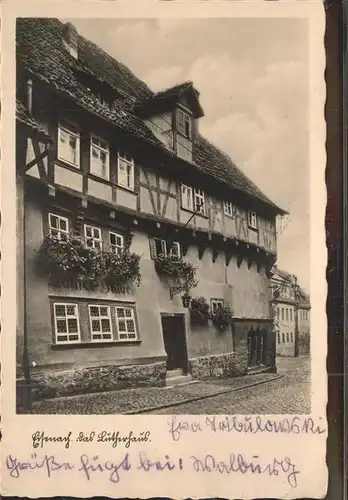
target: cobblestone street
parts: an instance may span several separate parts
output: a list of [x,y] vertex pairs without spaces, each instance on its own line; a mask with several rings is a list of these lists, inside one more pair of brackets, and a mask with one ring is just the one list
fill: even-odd
[[279,357],[277,360],[278,373],[284,376],[282,378],[238,391],[214,396],[210,398],[152,412],[156,414],[249,414],[297,414],[310,413],[310,358],[306,357],[292,358]]
[[267,373],[227,379],[211,379],[181,386],[170,388],[147,387],[81,395],[77,396],[44,400],[34,404],[34,413],[69,414],[132,414],[136,413],[145,414],[259,414],[310,413],[310,363],[309,358],[304,357],[296,358],[284,358],[277,359],[278,371],[277,375]]

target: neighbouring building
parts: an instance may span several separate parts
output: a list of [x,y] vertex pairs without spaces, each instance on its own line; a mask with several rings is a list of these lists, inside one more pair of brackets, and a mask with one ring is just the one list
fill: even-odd
[[298,313],[299,329],[299,354],[309,354],[310,350],[310,311],[311,307],[310,302],[310,297],[304,290],[300,289],[299,292],[299,309]]
[[198,92],[191,81],[155,94],[127,68],[95,45],[79,35],[73,25],[56,19],[18,19],[17,28],[17,268],[18,277],[17,362],[46,397],[112,389],[138,384],[165,385],[167,374],[178,370],[183,376],[200,377],[246,374],[254,366],[275,371],[275,343],[269,297],[269,272],[276,260],[276,217],[285,213],[264,195],[237,167],[229,157],[214,146],[199,133],[199,121],[203,114]]
[[309,352],[309,315],[310,303],[309,298],[299,286],[295,276],[274,266],[270,283],[273,307],[274,309],[274,320],[276,340],[276,351],[277,355],[286,356],[296,356],[299,354]]

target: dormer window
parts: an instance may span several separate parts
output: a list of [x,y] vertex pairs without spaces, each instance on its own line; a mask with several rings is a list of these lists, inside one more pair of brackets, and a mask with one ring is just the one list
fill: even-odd
[[78,59],[78,33],[75,27],[72,23],[68,22],[64,27],[63,38],[63,44],[66,49],[74,59]]
[[192,119],[191,115],[182,109],[181,108],[177,108],[176,117],[176,127],[178,132],[189,139],[192,139]]

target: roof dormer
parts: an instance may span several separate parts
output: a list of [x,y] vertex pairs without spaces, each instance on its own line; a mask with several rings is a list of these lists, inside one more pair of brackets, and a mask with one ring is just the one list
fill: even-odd
[[166,146],[177,154],[177,156],[190,162],[193,162],[193,145],[197,128],[197,120],[204,115],[204,113],[199,101],[199,93],[194,87],[192,82],[186,82],[154,94],[138,103],[137,110],[138,115],[144,119],[153,132]]
[[142,117],[147,118],[168,111],[173,110],[178,104],[183,103],[192,114],[193,118],[197,119],[205,115],[199,101],[199,92],[194,87],[192,82],[185,82],[185,83],[177,85],[163,91],[158,92],[138,103],[138,112]]
[[75,27],[72,23],[69,22],[64,25],[63,34],[63,44],[66,49],[74,59],[78,59],[78,33]]

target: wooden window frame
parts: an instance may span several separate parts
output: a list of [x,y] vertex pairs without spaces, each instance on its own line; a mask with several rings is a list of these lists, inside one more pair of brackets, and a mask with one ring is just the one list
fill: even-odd
[[[81,334],[80,321],[79,308],[79,304],[75,302],[57,302],[53,301],[53,314],[54,336],[54,341],[55,345],[62,345],[81,344]],[[77,331],[72,334],[66,333],[66,335],[69,339],[69,335],[77,335],[79,339],[75,340],[68,340],[62,341],[58,340],[58,336],[65,334],[58,332],[57,321],[60,320],[65,319],[67,326],[68,324],[68,315],[66,314],[67,306],[71,306],[75,307],[76,313],[72,318],[76,319],[77,325]],[[56,306],[64,306],[65,310],[65,316],[56,316]]]
[[[95,176],[104,180],[110,181],[110,150],[108,142],[102,138],[95,134],[91,134],[90,139],[90,174]],[[93,158],[92,151],[94,147],[100,153],[101,152],[105,153],[106,157],[106,176],[101,175],[95,171],[92,170]],[[104,143],[106,147],[102,147],[101,143]],[[94,142],[92,141],[96,141],[99,143]],[[100,156],[99,159],[100,161]]]
[[[193,119],[191,114],[185,110],[180,107],[179,106],[176,110],[176,131],[183,136],[190,140],[192,140],[193,123]],[[188,130],[186,130],[186,125],[188,125]]]
[[[258,230],[258,217],[256,212],[254,211],[248,211],[248,227],[251,229],[256,230],[254,231]],[[253,220],[254,219],[256,220]]]
[[233,217],[233,203],[230,201],[224,201],[223,204],[224,214],[229,217]]
[[[139,340],[139,328],[138,330],[136,311],[135,305],[122,304],[122,305],[114,305],[117,337],[116,341],[123,342],[133,342]],[[128,309],[132,311],[132,315],[131,318],[134,324],[135,332],[135,337],[129,338],[120,338],[120,334],[119,323],[121,321],[127,321],[127,316],[122,317],[118,317],[117,311],[121,309],[125,310]],[[126,332],[122,331],[121,330],[121,334],[128,334],[127,329]]]
[[[113,333],[113,328],[111,312],[111,306],[108,304],[104,304],[94,303],[92,304],[88,303],[88,313],[89,321],[90,335],[90,339],[91,343],[113,342],[114,338]],[[111,336],[108,338],[103,338],[102,327],[98,333],[97,333],[93,331],[92,322],[93,319],[98,319],[101,326],[102,319],[108,319],[110,326],[110,331],[106,334]],[[99,314],[96,318],[91,315],[91,308],[95,307],[98,308]],[[109,313],[105,316],[100,316],[100,310],[102,307],[106,308]],[[101,338],[95,339],[93,337],[95,333],[98,335],[101,335]]]
[[[103,242],[102,231],[100,227],[91,225],[92,224],[84,224],[84,238],[85,244],[87,248],[94,248],[92,249],[102,250],[104,245],[103,246]],[[100,238],[95,238],[95,236],[87,236],[86,232],[87,228],[91,228],[93,233],[95,229],[96,230],[98,230]],[[100,242],[100,248],[99,248],[95,246],[95,242]],[[92,241],[92,246],[87,245],[87,241]]]
[[217,312],[215,311],[214,310],[214,304],[217,304],[223,307],[225,303],[224,300],[225,299],[217,298],[211,298],[210,301],[210,306],[211,314],[213,315]]
[[[117,233],[114,231],[110,231],[108,232],[109,238],[109,245],[116,255],[118,255],[124,251],[125,246],[124,239],[124,235]],[[111,236],[115,236],[117,238],[121,238],[122,242],[122,246],[116,245],[118,244],[114,245],[111,242]],[[118,249],[117,250],[117,251],[114,250]]]
[[[194,191],[194,211],[198,213],[197,214],[205,216],[206,214],[205,194],[205,192],[201,189],[195,188]],[[197,206],[198,206],[197,202],[197,198],[202,200],[202,204],[199,206],[203,207],[203,211],[198,211]]]
[[[69,220],[68,218],[49,211],[48,216],[48,228],[49,236],[58,240],[61,241],[67,241],[69,238]],[[56,217],[58,219],[59,223],[59,228],[55,228],[52,226],[51,219],[52,217]],[[60,223],[61,221],[65,221],[67,230],[65,231],[60,228]],[[59,236],[54,236],[52,235],[52,231],[57,231],[58,235]],[[65,239],[61,237],[61,233],[66,235],[67,236],[66,240]]]
[[[57,159],[77,169],[81,169],[81,163],[80,150],[81,152],[80,143],[80,139],[81,141],[79,127],[75,124],[69,121],[65,120],[60,120],[58,124],[57,150]],[[69,160],[62,156],[60,150],[60,140],[62,132],[74,137],[76,140],[76,155],[77,161],[76,163]]]
[[[174,245],[179,249],[178,254],[177,253],[178,258],[181,258],[181,246],[179,242],[177,241],[172,242],[172,246],[169,252],[168,251],[168,243],[164,238],[154,237],[150,237],[149,241],[150,247],[150,255],[153,260],[157,260],[158,256],[162,254],[166,256],[173,256],[172,250]],[[156,242],[160,242],[162,252],[157,252]]]
[[[182,183],[181,186],[181,207],[186,210],[188,210],[192,212],[194,211],[194,189],[190,186]],[[190,201],[189,205],[190,204],[192,206],[187,206],[186,202],[188,198]],[[185,196],[183,192],[185,188],[188,192],[186,196]]]
[[[133,157],[125,152],[119,150],[117,153],[117,185],[125,189],[127,189],[133,192],[135,191],[135,162]],[[126,185],[121,183],[120,181],[121,177],[120,172],[120,164],[121,160],[125,165],[126,163],[126,167],[131,167],[131,175],[127,174],[127,179],[128,177],[132,180],[131,185]],[[130,160],[124,157],[127,156],[132,159],[130,159]]]

